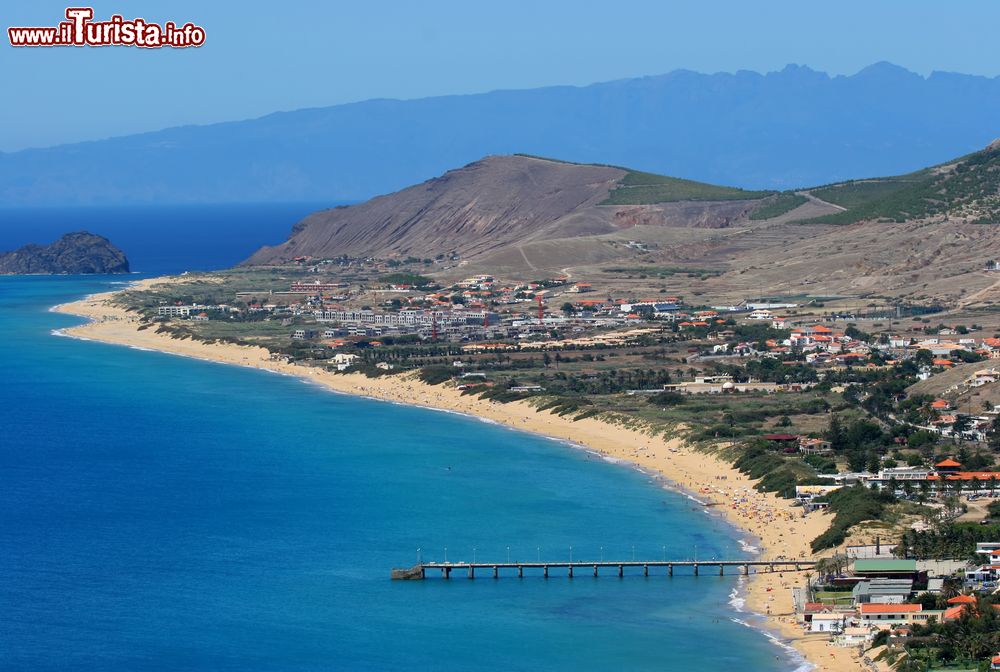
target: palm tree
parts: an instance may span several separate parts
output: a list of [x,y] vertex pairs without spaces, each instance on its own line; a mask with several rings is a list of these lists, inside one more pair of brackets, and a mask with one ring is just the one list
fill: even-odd
[[923,503],[927,501],[931,488],[930,482],[926,480],[921,480],[919,483],[919,487],[920,493],[918,497],[919,502]]

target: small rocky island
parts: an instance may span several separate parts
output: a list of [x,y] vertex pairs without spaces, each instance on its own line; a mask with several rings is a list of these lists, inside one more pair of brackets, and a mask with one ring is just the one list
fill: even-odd
[[124,253],[104,237],[87,232],[67,233],[50,245],[29,244],[11,252],[0,252],[0,274],[117,274],[130,272],[129,263]]

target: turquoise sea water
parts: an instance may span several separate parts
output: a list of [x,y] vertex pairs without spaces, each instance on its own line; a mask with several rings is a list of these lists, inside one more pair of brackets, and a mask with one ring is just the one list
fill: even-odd
[[79,319],[49,312],[49,306],[109,287],[121,278],[11,277],[0,279],[0,670],[718,670],[750,672],[793,669],[800,664],[759,632],[731,620],[735,577],[516,578],[391,583],[389,568],[413,564],[419,546],[425,559],[478,559],[545,559],[585,558],[638,556],[687,558],[740,554],[739,533],[643,474],[553,441],[460,416],[337,395],[289,377],[52,335]]

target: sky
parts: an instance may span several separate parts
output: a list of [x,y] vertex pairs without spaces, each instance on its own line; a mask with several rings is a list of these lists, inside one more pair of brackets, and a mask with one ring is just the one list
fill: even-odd
[[574,85],[663,73],[682,68],[702,72],[749,70],[768,73],[793,62],[835,74],[851,74],[877,61],[889,61],[921,74],[942,70],[994,77],[1000,75],[1000,3],[996,0],[842,0],[832,3],[803,0],[600,0],[507,0],[490,2],[441,0],[318,1],[92,0],[96,21],[117,14],[159,23],[189,21],[206,28],[206,43],[198,49],[78,48],[12,48],[5,33],[9,26],[53,26],[63,19],[67,3],[48,0],[3,0],[0,11],[4,34],[0,40],[0,151],[6,152],[185,125],[254,118],[275,111],[332,105],[380,97],[409,98],[555,85]]

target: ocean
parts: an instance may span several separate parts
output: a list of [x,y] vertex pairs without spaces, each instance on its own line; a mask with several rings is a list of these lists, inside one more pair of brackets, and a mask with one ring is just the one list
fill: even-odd
[[258,204],[190,205],[153,205],[62,207],[0,208],[0,251],[9,251],[29,243],[49,244],[65,233],[83,230],[106,237],[126,253],[132,270],[153,275],[230,267],[247,258],[261,246],[281,243],[287,238],[293,225],[311,212],[339,204],[331,203],[262,203]]
[[[0,277],[0,589],[0,670],[713,670],[765,672],[798,668],[803,663],[755,628],[733,599],[738,577],[642,576],[513,577],[392,582],[389,570],[429,559],[470,560],[599,559],[745,556],[740,533],[683,494],[665,489],[648,475],[558,442],[462,416],[335,394],[292,377],[64,337],[57,331],[80,320],[48,311],[55,304],[119,286],[127,277]],[[188,268],[185,258],[160,260],[155,273]],[[227,247],[208,267],[244,253]]]

